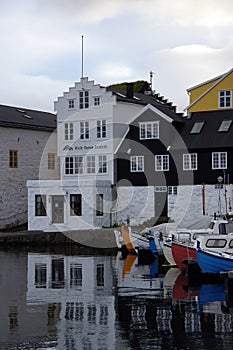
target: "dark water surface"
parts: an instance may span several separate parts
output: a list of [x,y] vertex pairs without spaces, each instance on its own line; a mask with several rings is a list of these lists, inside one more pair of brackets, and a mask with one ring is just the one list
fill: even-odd
[[0,291],[1,295],[0,314],[0,349],[43,349],[86,350],[145,349],[233,349],[233,322],[231,302],[231,292],[227,294],[222,281],[194,284],[187,284],[187,278],[176,268],[163,267],[163,261],[154,259],[149,255],[139,256],[129,255],[123,258],[120,253],[116,255],[102,255],[90,254],[84,249],[78,250],[69,254],[64,252],[8,251],[0,250]]

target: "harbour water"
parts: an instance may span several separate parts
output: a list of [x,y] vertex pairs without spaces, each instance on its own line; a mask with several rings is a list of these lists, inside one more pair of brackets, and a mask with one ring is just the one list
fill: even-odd
[[233,307],[230,296],[225,290],[223,280],[211,281],[193,284],[187,283],[187,277],[177,268],[164,266],[163,258],[155,259],[149,254],[124,256],[120,253],[108,254],[78,248],[68,252],[64,250],[49,251],[21,250],[0,250],[0,293],[1,297],[0,330],[0,349],[74,350],[103,350],[203,349],[233,349]]

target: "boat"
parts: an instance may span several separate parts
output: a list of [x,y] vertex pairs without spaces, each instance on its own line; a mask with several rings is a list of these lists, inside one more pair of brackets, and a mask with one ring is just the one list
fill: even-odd
[[[187,260],[191,258],[196,260],[196,248],[195,243],[197,235],[210,234],[216,234],[218,235],[222,233],[224,234],[228,232],[230,228],[233,230],[232,224],[230,226],[228,221],[224,219],[212,219],[209,223],[208,228],[198,228],[198,227],[194,229],[190,228],[178,228],[170,232],[168,236],[164,240],[163,245],[163,249],[164,255],[169,264],[179,266],[183,270],[185,269],[185,265],[181,262],[184,260]],[[190,222],[190,227],[192,227]],[[172,243],[175,242],[175,245]]]
[[176,265],[183,271],[185,271],[188,262],[192,261],[196,261],[196,239],[199,235],[208,234],[206,231],[202,231],[194,230],[196,231],[176,232],[173,236],[173,238],[171,243],[171,247],[172,255]]
[[216,236],[216,235],[203,236],[198,237],[197,242],[197,246],[196,255],[198,264],[200,268],[203,273],[213,273],[217,274],[222,272],[229,271],[233,269],[233,233],[226,235],[220,235]]

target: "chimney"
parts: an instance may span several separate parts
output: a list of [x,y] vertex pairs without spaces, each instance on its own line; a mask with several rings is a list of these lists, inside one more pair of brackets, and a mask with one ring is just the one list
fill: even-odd
[[132,99],[134,95],[134,85],[131,81],[131,83],[126,83],[126,94],[128,98]]

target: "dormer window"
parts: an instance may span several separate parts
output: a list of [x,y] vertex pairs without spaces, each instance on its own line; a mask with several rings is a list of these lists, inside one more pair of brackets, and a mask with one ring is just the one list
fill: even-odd
[[89,91],[80,91],[79,94],[79,107],[80,109],[84,109],[89,108]]
[[201,131],[203,127],[205,122],[203,121],[199,121],[194,123],[192,128],[190,132],[190,134],[199,134]]
[[218,107],[221,108],[231,108],[232,106],[232,90],[221,90],[219,91],[218,92]]
[[231,126],[232,122],[232,120],[223,120],[220,125],[218,129],[218,132],[228,132]]
[[146,139],[155,139],[159,138],[159,122],[157,121],[155,122],[147,122],[141,123],[139,124],[140,132],[140,138],[141,140]]

